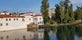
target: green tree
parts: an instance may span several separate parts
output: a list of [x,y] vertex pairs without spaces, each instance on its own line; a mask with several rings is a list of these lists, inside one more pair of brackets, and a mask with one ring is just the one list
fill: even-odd
[[42,0],[41,12],[43,16],[44,22],[44,24],[48,22],[49,20],[48,12],[49,8],[49,5],[48,0]]
[[64,23],[67,23],[70,19],[68,12],[67,12],[64,17],[66,17],[64,19]]
[[63,23],[64,15],[64,10],[62,6],[60,9],[60,13],[61,23]]
[[72,20],[76,19],[74,17],[73,7],[72,3],[69,8],[69,16],[71,17],[71,21]]
[[78,11],[79,13],[79,7],[76,7],[78,8],[74,11],[75,15],[75,19],[78,20],[80,18],[78,17],[79,15]]
[[60,15],[60,7],[57,3],[55,6],[56,7],[55,10],[56,22],[60,23],[60,19],[61,21],[60,17],[61,13]]
[[64,22],[67,23],[67,22],[70,18],[68,13],[68,9],[70,1],[69,0],[65,0],[64,3],[65,7],[64,5],[65,9],[66,10],[64,10],[66,15],[65,16]]
[[48,33],[48,29],[45,29],[44,32],[44,40],[50,40],[49,34]]
[[77,20],[82,19],[82,11],[81,7],[76,6],[78,7],[77,8],[75,12],[75,17]]
[[[49,20],[48,12],[49,10],[49,5],[48,0],[42,0],[41,12],[43,16],[44,22],[45,25]],[[45,28],[44,30],[44,40],[50,40],[48,33]]]
[[65,6],[64,8],[64,2],[62,1],[60,1],[59,5],[60,3],[60,14],[61,22],[62,24],[65,17],[63,16],[65,16],[64,11]]
[[58,4],[56,4],[55,8],[56,7],[55,11],[56,15],[55,13],[56,17],[56,21],[60,23],[61,22],[62,23],[63,22],[67,23],[67,21],[71,18],[69,16],[68,9],[70,1],[68,0],[63,0],[65,1],[60,1],[60,3]]

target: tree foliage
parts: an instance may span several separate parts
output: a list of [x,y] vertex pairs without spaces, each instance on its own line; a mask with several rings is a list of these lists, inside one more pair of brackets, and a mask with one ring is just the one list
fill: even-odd
[[77,5],[77,8],[75,12],[75,19],[80,20],[78,19],[82,19],[82,7],[78,7]]
[[57,8],[55,9],[56,15],[55,13],[56,17],[56,21],[62,23],[63,22],[67,22],[69,20],[68,7],[69,5],[67,4],[71,1],[68,0],[64,0],[66,1],[60,1],[60,3],[58,5],[57,3],[55,7]]
[[[44,22],[45,25],[49,20],[48,11],[49,9],[49,5],[48,0],[42,0],[41,12],[43,16]],[[49,38],[48,31],[47,33],[46,29],[44,29],[44,40],[50,40]]]
[[47,23],[49,20],[48,13],[49,5],[48,0],[42,0],[41,12],[43,16],[44,22],[45,23]]
[[69,15],[72,21],[73,20],[75,19],[74,16],[73,7],[72,3],[69,7]]
[[60,7],[57,3],[55,6],[56,6],[55,12],[56,18],[56,22],[58,22],[59,24],[60,20],[60,11],[59,13],[60,9]]

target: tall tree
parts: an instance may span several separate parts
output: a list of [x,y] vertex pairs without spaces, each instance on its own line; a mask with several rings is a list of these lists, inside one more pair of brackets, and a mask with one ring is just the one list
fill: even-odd
[[77,20],[82,19],[82,11],[81,7],[76,6],[78,7],[77,8],[75,12],[75,15]]
[[[41,12],[43,16],[44,22],[45,25],[49,20],[48,11],[49,9],[49,5],[48,0],[42,0]],[[50,40],[48,33],[47,32],[45,28],[44,30],[44,40]]]
[[64,2],[65,8],[66,13],[68,10],[69,5],[70,1],[69,0],[65,0]]
[[63,7],[60,8],[60,13],[61,23],[63,23],[64,17],[65,16]]
[[61,23],[63,23],[63,21],[65,17],[64,18],[65,14],[64,15],[65,10],[64,12],[65,7],[63,6],[65,6],[63,1],[60,1],[59,5],[60,3],[60,13]]
[[71,21],[72,20],[76,19],[74,17],[73,7],[72,3],[69,8],[69,16],[71,17]]
[[70,18],[68,13],[68,9],[70,1],[69,0],[65,0],[64,3],[65,7],[65,11],[64,9],[66,15],[65,16],[65,23],[67,23],[67,22]]
[[60,23],[61,18],[60,17],[60,7],[57,3],[55,6],[56,7],[55,10],[56,22]]
[[42,0],[41,12],[43,16],[44,22],[44,24],[48,22],[49,20],[48,12],[49,8],[49,5],[48,0]]

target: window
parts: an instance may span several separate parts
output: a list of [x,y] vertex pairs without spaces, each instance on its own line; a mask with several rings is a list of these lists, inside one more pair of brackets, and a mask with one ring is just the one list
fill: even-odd
[[41,21],[40,23],[42,23]]
[[39,21],[38,24],[40,24]]
[[7,34],[6,38],[8,39],[9,37]]
[[35,18],[33,19],[37,21],[39,19]]
[[18,18],[14,19],[16,18],[12,19],[15,21],[16,19],[18,22]]
[[43,22],[40,23],[45,24]]
[[31,20],[31,18],[28,19]]
[[2,26],[2,23],[0,23],[0,26]]
[[8,26],[8,23],[6,23],[6,26]]
[[18,20],[18,19],[19,18],[15,19]]
[[14,20],[15,22],[15,17]]
[[5,20],[8,21],[8,19]]
[[38,24],[42,24],[42,22],[38,22]]
[[1,37],[1,40],[3,40],[4,37]]
[[38,36],[42,37],[42,34],[41,34]]
[[40,19],[41,21],[41,18]]
[[11,21],[11,19],[8,20]]
[[25,21],[23,17],[22,21]]
[[30,35],[30,39],[32,37],[31,33]]
[[23,39],[25,39],[25,35],[23,35]]

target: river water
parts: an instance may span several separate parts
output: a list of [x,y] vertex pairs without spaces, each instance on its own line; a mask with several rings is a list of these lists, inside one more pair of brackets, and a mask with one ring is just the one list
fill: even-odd
[[50,30],[52,31],[49,31],[49,34],[50,40],[82,40],[82,25],[69,25],[67,26],[60,26],[56,28],[55,29],[57,30],[53,30],[54,28]]
[[[71,26],[60,26],[61,27],[51,28],[51,29],[49,29],[49,31],[48,31],[48,36],[46,32],[39,30],[38,31],[27,31],[27,29],[18,29],[18,30],[11,30],[11,31],[2,31],[2,32],[0,32],[0,40],[43,40],[44,39],[44,35],[47,35],[45,38],[50,38],[50,40],[82,40],[82,26],[78,26],[77,24],[76,26],[72,25]],[[45,33],[45,34],[44,34]],[[49,37],[48,37],[49,36]]]
[[18,29],[20,30],[16,30],[6,31],[0,32],[0,40],[43,40],[43,32],[37,31],[27,31],[27,29]]
[[[50,40],[58,40],[56,34],[49,34],[50,38]],[[80,37],[77,35],[75,35],[74,38],[74,40],[82,40],[82,36]]]

